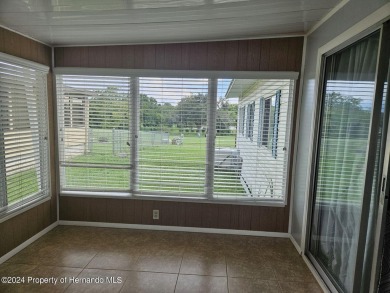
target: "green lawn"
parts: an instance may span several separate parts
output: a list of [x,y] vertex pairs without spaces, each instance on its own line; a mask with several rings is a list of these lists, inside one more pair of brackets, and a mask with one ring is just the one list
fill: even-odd
[[38,192],[38,181],[37,175],[35,169],[31,169],[29,170],[22,171],[7,177],[7,188],[8,204],[11,204],[25,197]]
[[[195,193],[200,195],[204,192],[206,160],[206,139],[203,135],[199,137],[194,133],[187,133],[183,139],[183,144],[179,145],[168,144],[152,145],[142,140],[142,134],[139,143],[138,190],[143,191],[165,192],[181,194]],[[87,167],[66,167],[61,170],[66,174],[64,187],[73,188],[81,187],[89,189],[121,189],[125,190],[129,189],[129,183],[130,171],[121,169],[96,168],[96,163],[120,166],[130,166],[130,147],[126,146],[126,140],[122,140],[122,146],[113,148],[112,137],[109,132],[94,131],[94,142],[88,154],[75,156],[71,159],[72,163],[94,164],[95,168]],[[215,171],[216,192],[223,193],[231,193],[244,196],[245,192],[241,184],[237,173],[226,171]],[[235,147],[235,136],[221,136],[216,139],[216,147]]]

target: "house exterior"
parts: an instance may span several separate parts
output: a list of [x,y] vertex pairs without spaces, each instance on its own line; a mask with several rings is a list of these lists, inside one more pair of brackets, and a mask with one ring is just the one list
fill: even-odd
[[281,198],[285,192],[286,186],[286,166],[288,158],[289,128],[290,111],[292,98],[292,93],[294,82],[291,80],[237,80],[232,81],[226,96],[228,98],[239,97],[238,110],[238,119],[236,142],[236,147],[242,160],[242,165],[240,179],[243,186],[248,196],[252,197]]

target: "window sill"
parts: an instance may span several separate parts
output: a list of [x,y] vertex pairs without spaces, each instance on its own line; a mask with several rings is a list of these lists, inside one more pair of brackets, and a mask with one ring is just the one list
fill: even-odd
[[46,196],[37,198],[25,203],[22,205],[12,208],[12,206],[0,212],[0,223],[4,222],[14,217],[31,209],[32,208],[37,206],[51,199],[51,195]]
[[95,198],[125,199],[151,200],[160,201],[186,202],[199,203],[227,204],[238,205],[262,206],[279,207],[284,207],[288,204],[286,204],[285,200],[256,199],[249,197],[221,197],[217,198],[209,199],[205,197],[185,197],[167,196],[165,195],[161,196],[142,194],[144,195],[131,195],[131,193],[121,192],[102,192],[80,191],[61,191],[60,196],[74,197]]

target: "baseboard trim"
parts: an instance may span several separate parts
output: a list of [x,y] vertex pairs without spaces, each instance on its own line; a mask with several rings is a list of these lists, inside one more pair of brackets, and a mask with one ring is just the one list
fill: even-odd
[[291,234],[289,234],[289,237],[292,243],[300,255],[302,255],[302,250]]
[[133,229],[153,230],[166,231],[186,232],[197,233],[206,233],[223,234],[236,235],[257,236],[268,237],[289,238],[289,233],[259,231],[241,230],[225,229],[207,228],[189,227],[173,226],[151,225],[132,224],[116,223],[94,222],[72,221],[68,221],[60,220],[59,225],[79,226],[112,228]]
[[53,229],[57,226],[58,226],[58,222],[54,222],[54,223],[42,230],[36,234],[35,235],[19,245],[6,254],[1,257],[0,258],[0,264],[4,263],[6,261],[12,257],[26,247],[31,244],[44,235]]
[[323,291],[331,293],[331,292],[328,287],[327,287],[325,283],[316,270],[310,261],[305,254],[301,254],[302,257],[307,266],[315,278],[317,282],[320,286]]

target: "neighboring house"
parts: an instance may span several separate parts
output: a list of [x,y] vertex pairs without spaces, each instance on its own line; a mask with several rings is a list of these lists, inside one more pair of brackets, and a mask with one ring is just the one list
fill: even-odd
[[290,110],[294,82],[290,80],[232,80],[228,91],[225,97],[230,98],[239,97],[238,110],[238,121],[236,141],[236,146],[242,159],[242,166],[240,179],[242,184],[246,191],[248,196],[259,197],[269,197],[276,198],[281,197],[285,194],[286,176],[286,169],[288,154],[288,145]]

